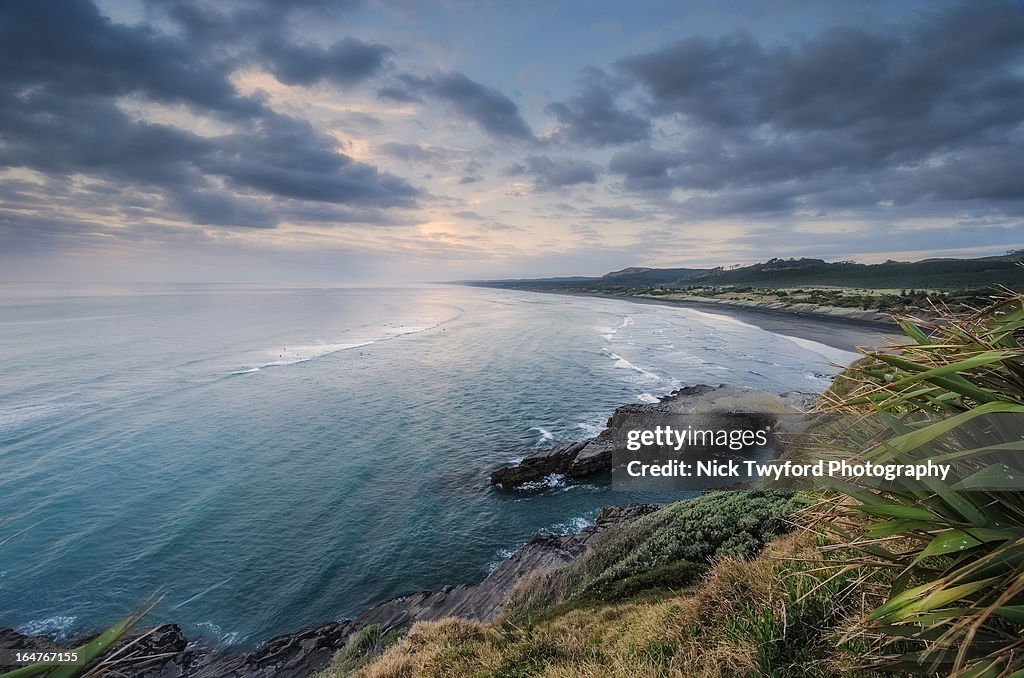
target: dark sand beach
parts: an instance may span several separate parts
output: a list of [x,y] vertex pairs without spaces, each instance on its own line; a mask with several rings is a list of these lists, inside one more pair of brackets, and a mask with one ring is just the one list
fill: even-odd
[[614,299],[644,304],[668,305],[716,315],[726,316],[771,332],[821,343],[841,350],[852,351],[881,347],[899,341],[903,336],[898,326],[893,322],[848,318],[824,314],[764,308],[734,306],[721,303],[648,298],[627,295],[595,294],[541,290],[520,290],[572,296],[582,296]]

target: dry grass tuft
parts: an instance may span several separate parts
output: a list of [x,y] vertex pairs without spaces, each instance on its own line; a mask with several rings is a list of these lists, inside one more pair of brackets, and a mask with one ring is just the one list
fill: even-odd
[[409,635],[371,664],[352,674],[364,678],[435,678],[440,677],[519,678],[529,676],[568,678],[637,678],[747,676],[848,676],[858,659],[856,647],[846,647],[844,638],[876,600],[861,589],[852,589],[846,576],[835,577],[839,566],[821,569],[812,565],[818,556],[819,536],[802,530],[771,542],[761,555],[751,560],[729,555],[715,562],[704,580],[687,590],[617,602],[557,608],[541,619],[514,617],[492,627],[454,619],[415,625]]

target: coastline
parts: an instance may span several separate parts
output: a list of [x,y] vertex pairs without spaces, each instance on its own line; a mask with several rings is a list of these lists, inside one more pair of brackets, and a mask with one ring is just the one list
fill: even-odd
[[[208,649],[185,636],[180,627],[173,623],[139,629],[126,636],[124,644],[135,643],[147,655],[161,655],[167,660],[126,676],[183,676],[188,675],[223,676],[309,676],[327,666],[336,651],[343,649],[360,630],[374,624],[384,632],[409,628],[413,623],[457,616],[486,623],[498,615],[504,596],[523,577],[539,569],[564,564],[580,557],[595,534],[653,509],[647,506],[606,507],[597,525],[579,532],[556,535],[536,533],[530,542],[501,562],[497,569],[478,583],[451,585],[432,591],[422,591],[403,595],[380,602],[357,617],[304,628],[267,640],[253,651],[239,654],[227,649]],[[542,290],[548,293],[625,300],[635,303],[670,305],[728,317],[783,335],[818,342],[843,351],[882,343],[885,334],[895,335],[893,324],[877,321],[832,317],[816,314],[757,308],[727,307],[723,304],[658,299],[626,295],[577,293]],[[59,649],[64,646],[47,637],[22,635],[13,629],[0,628],[0,647]],[[652,405],[628,404],[618,409],[644,408]]]
[[620,300],[634,303],[662,305],[694,310],[703,313],[725,316],[777,334],[820,343],[842,351],[857,352],[859,347],[879,347],[902,335],[894,321],[857,318],[814,312],[720,302],[684,300],[599,292],[591,293],[579,291],[527,289],[518,287],[493,287],[497,289],[512,289],[518,291],[569,296]]

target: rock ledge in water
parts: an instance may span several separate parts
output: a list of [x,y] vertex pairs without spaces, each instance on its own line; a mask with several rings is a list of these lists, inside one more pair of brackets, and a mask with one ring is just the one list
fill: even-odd
[[490,476],[491,484],[510,489],[541,480],[552,474],[559,474],[574,478],[610,471],[617,440],[621,438],[621,429],[628,423],[632,428],[645,423],[655,427],[670,415],[715,414],[718,421],[727,421],[734,416],[737,423],[752,415],[777,415],[805,412],[818,400],[818,395],[793,391],[775,395],[761,390],[724,385],[714,386],[701,384],[676,390],[655,403],[626,405],[617,408],[608,420],[605,429],[595,437],[534,452],[518,463],[497,469]]

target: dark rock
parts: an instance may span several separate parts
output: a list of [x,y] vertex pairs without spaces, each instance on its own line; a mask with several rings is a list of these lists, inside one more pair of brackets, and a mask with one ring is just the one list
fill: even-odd
[[[150,673],[186,650],[188,643],[180,628],[175,624],[167,624],[146,629],[131,629],[118,640],[104,658],[104,666],[114,671],[122,666],[132,665],[133,675],[164,675],[159,673]],[[96,636],[87,636],[64,645],[59,644],[49,638],[41,636],[27,636],[9,628],[0,628],[0,649],[6,650],[17,649],[25,649],[49,651],[65,649],[78,646],[91,640]],[[0,669],[11,669],[15,666],[0,666]],[[186,675],[173,673],[168,675]]]
[[616,409],[609,418],[603,431],[596,437],[532,453],[517,464],[500,468],[491,474],[490,483],[508,489],[538,481],[552,474],[559,474],[579,478],[610,471],[615,453],[621,444],[624,429],[651,428],[669,423],[671,416],[701,416],[716,427],[741,426],[754,427],[774,423],[780,414],[806,412],[819,398],[814,394],[789,392],[777,395],[754,389],[724,385],[714,386],[702,384],[679,389],[653,403],[623,405]]
[[226,657],[213,653],[202,654],[185,666],[188,672],[178,674],[172,673],[144,674],[146,678],[184,675],[202,678],[305,678],[327,667],[338,650],[344,647],[356,627],[350,622],[335,622],[276,637],[263,644],[255,652],[235,657]]
[[564,473],[567,468],[589,441],[585,440],[557,446],[550,449],[532,453],[517,464],[498,469],[491,474],[491,483],[511,487],[540,480],[553,473]]

